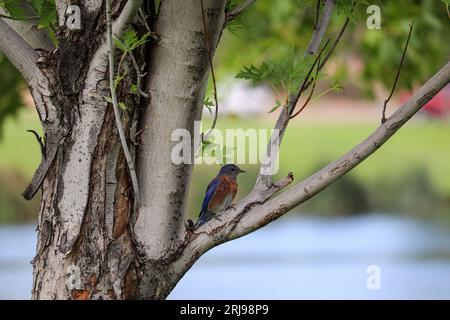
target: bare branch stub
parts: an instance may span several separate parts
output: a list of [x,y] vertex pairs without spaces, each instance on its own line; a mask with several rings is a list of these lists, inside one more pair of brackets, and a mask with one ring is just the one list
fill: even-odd
[[34,130],[30,129],[26,131],[32,133],[35,137],[40,147],[41,154],[44,159],[45,159],[46,155],[45,146],[42,140],[42,137]]
[[240,14],[253,4],[257,0],[245,0],[243,3],[238,6],[233,10],[227,13],[226,18],[226,22],[229,22],[233,20]]
[[403,63],[409,43],[413,28],[414,24],[414,20],[410,23],[410,27],[408,35],[404,49],[402,55],[397,71],[395,79],[390,93],[388,97],[384,102],[381,121],[383,124],[386,120],[386,111],[387,105],[390,100],[392,97],[395,90]]

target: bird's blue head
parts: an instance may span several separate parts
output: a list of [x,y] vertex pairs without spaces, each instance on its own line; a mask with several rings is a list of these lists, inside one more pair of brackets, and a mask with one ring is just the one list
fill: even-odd
[[245,173],[245,171],[240,169],[239,167],[233,164],[225,164],[221,169],[219,173],[219,175],[226,175],[231,177],[236,178],[239,173]]

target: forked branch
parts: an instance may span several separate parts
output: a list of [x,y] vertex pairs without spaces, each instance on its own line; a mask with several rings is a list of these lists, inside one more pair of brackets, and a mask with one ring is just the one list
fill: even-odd
[[292,187],[276,196],[272,197],[274,193],[290,184],[293,180],[292,173],[280,182],[270,186],[265,193],[255,189],[245,198],[239,202],[232,208],[221,213],[217,219],[213,219],[206,224],[194,230],[187,230],[179,257],[170,270],[175,276],[179,276],[188,270],[191,265],[203,254],[210,249],[225,242],[241,237],[258,229],[279,218],[286,213],[323,190],[335,181],[357,166],[373,153],[391,137],[418,111],[434,96],[450,82],[450,61],[437,72],[437,73],[415,92],[413,96],[363,141],[341,157]]

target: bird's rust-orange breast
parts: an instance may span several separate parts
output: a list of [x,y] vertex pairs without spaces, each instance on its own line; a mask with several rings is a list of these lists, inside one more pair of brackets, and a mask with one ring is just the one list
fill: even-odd
[[214,194],[208,206],[208,210],[214,212],[218,212],[223,210],[230,206],[236,195],[238,186],[235,180],[230,178],[226,176],[221,176],[219,185],[218,185]]

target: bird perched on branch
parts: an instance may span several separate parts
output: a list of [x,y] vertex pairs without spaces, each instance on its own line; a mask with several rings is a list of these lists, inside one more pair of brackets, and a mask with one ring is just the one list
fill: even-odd
[[209,184],[206,190],[199,218],[195,226],[198,227],[202,225],[218,213],[230,207],[236,195],[238,187],[236,180],[238,174],[246,172],[233,164],[228,164],[223,166],[218,174]]

